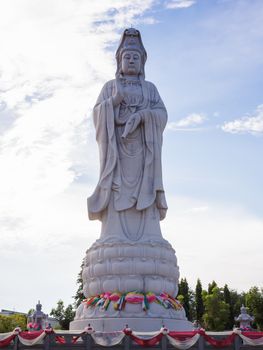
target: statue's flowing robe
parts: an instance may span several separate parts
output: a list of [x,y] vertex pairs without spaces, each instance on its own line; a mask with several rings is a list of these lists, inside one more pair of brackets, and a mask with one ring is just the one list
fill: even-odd
[[[90,220],[101,219],[103,211],[107,209],[110,199],[113,200],[114,210],[121,211],[134,207],[140,212],[152,206],[155,202],[158,209],[167,209],[163,188],[161,158],[162,136],[167,120],[167,113],[164,105],[155,86],[152,83],[142,80],[142,101],[135,107],[130,107],[130,116],[134,113],[139,113],[142,121],[138,127],[142,141],[141,145],[143,153],[143,162],[141,162],[141,169],[138,179],[133,186],[127,187],[123,178],[121,157],[125,157],[125,152],[120,157],[120,142],[122,142],[120,135],[117,131],[119,127],[116,124],[116,118],[120,113],[120,106],[114,107],[112,98],[116,90],[116,80],[111,80],[105,84],[99,96],[93,111],[93,117],[96,130],[96,139],[99,145],[100,163],[100,176],[99,181],[93,194],[88,199],[88,211]],[[130,161],[135,161],[134,166],[140,164],[135,155]]]

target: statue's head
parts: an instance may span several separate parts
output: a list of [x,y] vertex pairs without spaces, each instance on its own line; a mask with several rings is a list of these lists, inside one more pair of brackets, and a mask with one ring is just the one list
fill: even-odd
[[123,74],[134,75],[138,75],[144,79],[145,77],[144,66],[147,58],[147,54],[142,42],[140,32],[133,28],[129,28],[123,32],[119,46],[116,52],[117,67],[116,76],[117,78],[122,76]]
[[36,311],[41,311],[42,307],[42,305],[39,300],[37,305],[36,303]]
[[241,314],[247,314],[247,309],[242,303],[241,309],[240,307]]
[[139,52],[135,50],[130,50],[128,49],[123,52],[121,56],[121,74],[126,75],[131,75],[136,76],[140,75],[141,71],[141,65],[142,67],[141,58],[140,52]]

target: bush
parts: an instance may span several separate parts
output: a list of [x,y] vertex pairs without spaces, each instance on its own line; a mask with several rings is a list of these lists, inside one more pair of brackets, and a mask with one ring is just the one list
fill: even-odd
[[0,315],[0,333],[4,333],[13,331],[16,327],[20,327],[23,330],[27,329],[26,328],[27,321],[26,316],[17,314],[6,316],[8,315]]

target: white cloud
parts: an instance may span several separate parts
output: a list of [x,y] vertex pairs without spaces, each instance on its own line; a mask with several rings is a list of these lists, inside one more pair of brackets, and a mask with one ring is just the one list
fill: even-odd
[[171,1],[166,3],[166,8],[171,9],[179,9],[186,8],[190,7],[196,3],[196,1],[194,0],[173,0]]
[[[33,217],[39,203],[63,192],[79,177],[86,176],[92,181],[98,165],[93,127],[88,119],[103,82],[112,78],[115,70],[114,54],[109,51],[109,45],[117,44],[120,36],[119,31],[131,23],[135,25],[140,22],[154,23],[153,19],[142,15],[152,6],[152,0],[142,2],[138,0],[130,1],[106,0],[97,2],[82,0],[77,1],[69,0],[48,1],[36,0],[27,0],[22,3],[18,0],[3,1],[0,16],[0,38],[1,44],[0,71],[0,108],[1,128],[0,155],[1,169],[0,194],[1,198],[0,215],[7,222],[9,218]],[[95,148],[95,152],[88,151]]]
[[229,133],[237,134],[241,134],[248,133],[256,135],[261,134],[263,133],[263,105],[259,105],[253,115],[248,115],[230,122],[226,122],[222,127],[222,130]]
[[181,130],[200,130],[195,127],[205,123],[203,122],[207,119],[205,115],[204,114],[192,113],[186,117],[176,122],[169,122],[166,129],[174,131]]
[[204,213],[208,211],[209,209],[209,207],[204,205],[202,206],[194,207],[189,209],[187,212],[194,213]]
[[[132,23],[135,27],[139,23],[154,24],[154,19],[143,14],[152,6],[153,1],[103,0],[99,1],[85,0],[26,0],[22,2],[18,0],[1,1],[0,28],[1,54],[0,59],[0,161],[1,165],[0,180],[0,225],[2,254],[0,263],[1,275],[10,278],[10,274],[18,277],[17,266],[24,266],[19,284],[29,284],[28,272],[45,273],[42,263],[51,256],[52,262],[47,262],[47,268],[51,272],[53,263],[59,266],[65,255],[70,254],[72,259],[69,263],[61,280],[71,271],[73,281],[76,275],[71,270],[79,266],[82,258],[80,247],[85,241],[83,253],[92,240],[93,227],[87,218],[86,199],[97,179],[98,165],[98,153],[91,118],[91,111],[104,81],[114,78],[115,69],[114,54],[110,48],[117,46],[121,30]],[[1,293],[2,307],[14,307],[7,304],[11,287],[7,285],[7,291]],[[23,290],[21,298],[33,302],[32,295],[37,291],[28,289],[28,296]],[[83,183],[82,192],[74,192],[73,187],[79,182]],[[56,301],[60,297],[59,292],[54,297]],[[53,293],[49,290],[45,297]],[[65,287],[65,294],[70,293]]]

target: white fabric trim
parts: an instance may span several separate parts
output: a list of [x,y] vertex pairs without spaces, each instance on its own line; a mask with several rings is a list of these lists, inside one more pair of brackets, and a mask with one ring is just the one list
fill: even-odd
[[149,339],[159,335],[161,333],[160,330],[159,331],[147,332],[141,332],[133,331],[132,333],[133,335],[142,339]]
[[19,335],[18,336],[19,340],[23,345],[30,346],[37,344],[43,343],[42,342],[46,335],[45,331],[43,331],[43,332],[40,336],[36,338],[31,340],[27,339],[24,338]]
[[199,340],[200,336],[201,335],[197,334],[190,338],[191,339],[181,340],[175,339],[168,335],[166,335],[167,339],[169,340],[170,344],[177,348],[181,350],[185,350],[190,348],[191,347]]
[[103,332],[95,332],[91,334],[91,336],[96,344],[103,346],[113,346],[118,344],[122,341],[125,336],[125,335],[122,331],[118,331],[118,332],[107,333]]
[[57,335],[69,334],[80,335],[85,333],[85,331],[83,330],[54,330],[54,333]]
[[205,334],[211,336],[217,336],[217,335],[221,336],[225,336],[232,335],[234,331],[225,331],[217,332],[209,331],[205,331]]
[[9,337],[13,335],[15,333],[13,330],[12,332],[2,333],[0,333],[0,341],[4,340]]
[[238,334],[243,341],[244,346],[245,345],[258,346],[262,346],[263,344],[263,337],[258,338],[256,339],[252,339],[248,337],[247,337],[243,334],[242,334],[240,330],[235,330],[235,333]]

